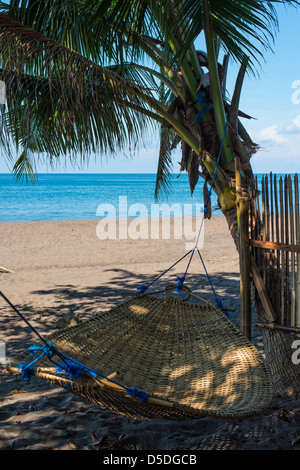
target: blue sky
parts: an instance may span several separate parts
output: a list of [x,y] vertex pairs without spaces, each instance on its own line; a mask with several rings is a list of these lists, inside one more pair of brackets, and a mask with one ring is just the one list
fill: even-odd
[[[261,150],[252,157],[252,169],[257,173],[269,171],[287,173],[300,172],[300,60],[298,55],[300,40],[300,9],[280,7],[278,7],[279,25],[280,29],[274,44],[274,53],[270,52],[265,54],[265,61],[262,65],[259,77],[250,76],[245,79],[239,108],[256,119],[251,121],[243,119],[244,125],[255,142],[261,146]],[[148,143],[146,148],[141,147],[134,155],[120,155],[116,157],[107,159],[99,156],[91,158],[89,162],[80,168],[75,168],[67,163],[63,163],[54,170],[44,165],[37,165],[37,172],[83,172],[87,173],[156,172],[158,151],[158,141]],[[228,92],[232,92],[237,70],[232,63],[228,81]],[[11,171],[4,159],[0,159],[0,173]],[[180,158],[179,152],[174,154],[174,171],[178,171],[177,163]]]

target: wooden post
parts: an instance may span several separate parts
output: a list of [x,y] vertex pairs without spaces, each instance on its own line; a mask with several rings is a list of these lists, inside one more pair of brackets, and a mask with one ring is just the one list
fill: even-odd
[[240,221],[239,240],[239,249],[240,271],[240,299],[241,321],[241,332],[251,341],[251,301],[250,278],[250,262],[249,239],[249,199],[243,197],[239,199],[239,217]]

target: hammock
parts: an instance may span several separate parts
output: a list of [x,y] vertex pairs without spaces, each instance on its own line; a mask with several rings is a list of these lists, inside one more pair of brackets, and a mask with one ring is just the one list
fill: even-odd
[[[64,329],[44,339],[4,295],[0,294],[40,338],[40,342],[11,362],[9,370],[22,374],[26,381],[33,375],[50,380],[91,401],[115,412],[136,418],[153,419],[188,419],[206,416],[229,418],[249,417],[259,413],[268,407],[272,398],[272,388],[269,373],[264,361],[255,347],[234,325],[225,313],[221,300],[217,297],[198,248],[198,243],[228,125],[228,121],[204,209],[202,222],[194,248],[187,253],[163,273],[147,285],[138,286],[136,295],[126,302],[87,321],[73,327]],[[196,250],[199,256],[216,300],[215,306],[191,292],[184,284],[189,267]],[[190,256],[184,275],[177,278],[177,291],[187,293],[186,300],[179,299],[168,294],[174,285],[165,287],[165,298],[155,297],[145,293],[149,287],[188,255]],[[197,303],[189,302],[191,296],[197,299]]]
[[[9,368],[11,372],[21,373],[25,371],[59,385],[90,401],[115,412],[136,418],[153,419],[189,419],[207,416],[223,418],[241,418],[256,415],[268,407],[272,398],[272,387],[267,367],[257,349],[240,332],[221,309],[209,303],[198,303],[202,299],[183,286],[188,298],[184,300],[173,297],[169,292],[175,286],[166,286],[164,298],[143,294],[134,296],[120,305],[89,320],[50,335],[47,339],[47,344],[55,348],[52,357],[43,351],[41,343],[12,361]],[[187,301],[191,295],[197,298],[197,303]],[[55,353],[63,363],[55,362]],[[80,373],[75,373],[76,365]],[[49,358],[52,363],[49,368]]]

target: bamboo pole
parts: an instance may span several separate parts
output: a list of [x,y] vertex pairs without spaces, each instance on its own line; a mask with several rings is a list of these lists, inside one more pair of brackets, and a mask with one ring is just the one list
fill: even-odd
[[[274,242],[274,198],[273,179],[273,175],[271,171],[270,176],[270,236],[269,238],[271,242]],[[275,260],[275,252],[273,249],[270,254],[271,276],[271,280],[270,278],[271,283],[270,286],[272,293],[272,301],[276,303],[276,278],[275,274],[276,270],[275,265],[276,265]]]
[[[296,286],[295,277],[295,253],[291,251],[291,293],[290,298],[291,302],[290,317],[290,321],[287,323],[292,326],[295,326],[295,314],[296,308],[295,303],[296,295],[296,291],[295,284]],[[295,236],[294,234],[295,230],[294,215],[293,201],[292,188],[292,181],[290,175],[288,177],[288,185],[289,207],[289,211],[290,233],[290,241],[291,245],[294,245]]]
[[239,216],[240,220],[239,241],[240,276],[240,294],[241,316],[241,332],[251,341],[251,307],[250,284],[250,263],[249,240],[249,198],[239,198]]
[[[295,229],[296,245],[300,245],[300,224],[299,201],[299,195],[298,176],[299,175],[295,174],[294,179],[294,187],[295,209]],[[295,322],[295,326],[298,327],[300,326],[300,275],[299,271],[300,267],[300,254],[296,254],[296,276],[297,274],[296,283],[296,303]]]
[[[288,324],[290,321],[290,317],[289,294],[289,252],[286,251],[285,254],[286,259],[285,264],[285,288],[284,292],[285,312],[285,324]],[[289,212],[288,203],[288,184],[287,175],[285,175],[284,182],[284,206],[285,204],[284,210],[285,232],[285,244],[289,244],[289,221],[288,210]]]
[[251,268],[251,272],[252,276],[256,289],[261,301],[265,311],[267,318],[270,323],[272,323],[276,321],[276,315],[265,287],[265,285],[259,271],[254,259],[250,254]]
[[[282,326],[284,323],[284,314],[285,310],[284,301],[284,297],[285,275],[285,259],[284,254],[282,254],[281,267],[281,290],[280,297],[281,295],[280,312],[280,320]],[[280,209],[280,242],[284,244],[284,219],[283,198],[283,184],[282,177],[280,177],[279,183],[279,187]]]
[[[274,176],[274,195],[275,217],[275,232],[276,236],[275,241],[278,244],[280,240],[279,233],[280,233],[279,228],[279,214],[278,203],[277,184],[276,173]],[[280,250],[277,250],[276,253],[276,310],[280,311],[280,266],[281,254]]]
[[[262,231],[261,224],[261,217],[260,204],[258,192],[258,180],[256,176],[256,188],[257,192],[256,201],[257,219],[256,221],[257,225],[257,236],[261,237],[261,229]],[[257,265],[260,265],[261,257],[261,250],[256,249],[256,260]]]
[[289,245],[281,243],[272,242],[257,240],[251,239],[249,243],[250,243],[251,246],[259,248],[262,248],[266,250],[280,250],[284,252],[295,253],[300,253],[300,246],[298,245],[293,244],[293,245],[289,244]]
[[[266,211],[265,198],[266,200],[265,191],[265,178],[263,177],[261,182],[262,188],[262,240],[266,242],[266,232],[267,228],[266,217]],[[266,257],[264,253],[262,251],[261,256],[261,263],[260,263],[262,270],[262,277],[264,282],[267,288],[266,269]]]
[[239,230],[240,223],[239,216],[239,201],[242,195],[241,175],[240,168],[240,159],[237,157],[236,156],[234,160],[235,168],[235,175],[236,195],[237,212],[237,216],[238,230]]

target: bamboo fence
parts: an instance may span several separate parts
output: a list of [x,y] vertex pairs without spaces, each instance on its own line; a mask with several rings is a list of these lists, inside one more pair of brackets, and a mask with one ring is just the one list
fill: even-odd
[[257,267],[276,316],[276,323],[281,329],[292,330],[300,327],[300,223],[298,175],[278,175],[270,173],[269,175],[264,175],[259,183],[257,176],[253,182],[250,209],[250,220],[249,241],[252,258]]

